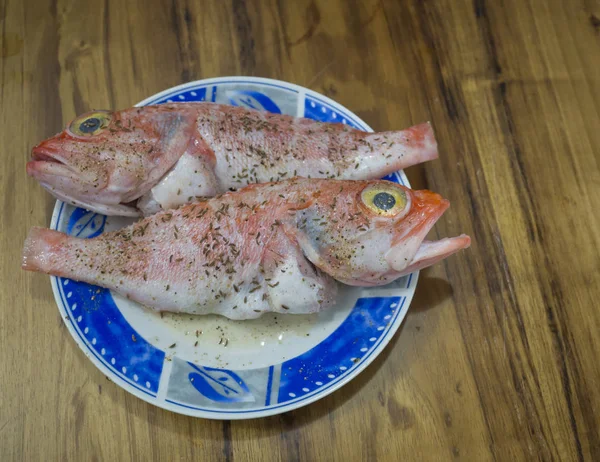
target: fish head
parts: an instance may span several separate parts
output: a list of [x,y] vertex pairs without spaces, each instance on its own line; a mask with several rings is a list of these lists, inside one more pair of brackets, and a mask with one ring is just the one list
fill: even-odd
[[313,264],[336,279],[349,285],[366,286],[383,285],[412,272],[431,265],[470,245],[470,237],[463,235],[433,242],[425,239],[427,234],[449,206],[449,202],[438,194],[426,190],[416,191],[395,183],[382,181],[331,182],[330,187],[325,182],[309,206],[301,210],[297,218],[297,239],[304,253]]
[[85,208],[107,214],[130,215],[134,216],[140,214],[130,203],[150,190],[184,153],[193,137],[196,122],[191,114],[172,105],[164,105],[141,109],[135,108],[119,111],[94,111],[81,115],[71,122],[64,131],[40,143],[32,149],[32,159],[27,165],[27,172],[57,198]]

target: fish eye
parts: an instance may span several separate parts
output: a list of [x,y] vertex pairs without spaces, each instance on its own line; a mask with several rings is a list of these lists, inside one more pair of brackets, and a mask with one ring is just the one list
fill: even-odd
[[82,122],[79,126],[79,130],[84,133],[91,133],[95,131],[101,126],[101,122],[98,118],[94,117],[90,117]]
[[377,185],[368,186],[361,192],[361,199],[364,205],[371,211],[381,216],[392,217],[405,210],[407,203],[407,197],[405,191],[398,187],[392,185],[376,184]]
[[395,197],[391,194],[387,192],[378,192],[373,198],[373,205],[381,210],[387,211],[391,209],[396,205],[396,201]]
[[69,131],[78,136],[91,136],[96,135],[109,126],[111,119],[111,113],[107,111],[97,111],[95,112],[85,114],[79,117],[72,122],[69,127]]

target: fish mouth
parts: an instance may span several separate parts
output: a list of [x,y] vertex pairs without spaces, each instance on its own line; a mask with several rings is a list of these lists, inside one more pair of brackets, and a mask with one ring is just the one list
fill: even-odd
[[68,177],[78,174],[69,167],[64,159],[54,149],[44,146],[39,145],[32,148],[31,159],[26,165],[27,174],[41,181],[45,181],[47,182],[50,177]]
[[470,246],[471,240],[469,236],[462,234],[456,237],[448,237],[435,241],[425,240],[426,236],[450,205],[449,201],[436,194],[429,191],[416,191],[415,202],[416,209],[414,219],[416,223],[407,234],[403,235],[398,241],[387,253],[385,257],[392,270],[402,275],[407,274],[434,264],[457,252]]
[[37,145],[32,151],[32,160],[27,162],[26,169],[28,175],[38,180],[41,186],[57,199],[75,206],[94,212],[109,216],[112,215],[132,217],[139,217],[141,214],[139,210],[130,204],[119,203],[115,204],[100,202],[98,197],[93,199],[82,194],[72,193],[77,189],[76,185],[84,181],[84,177],[74,169],[69,166],[59,153],[51,148]]
[[64,164],[65,162],[61,159],[59,157],[57,152],[49,148],[38,145],[32,149],[32,154],[31,156],[33,161],[37,161],[54,162]]
[[405,275],[432,265],[440,261],[461,250],[468,248],[471,243],[471,239],[468,235],[462,234],[460,236],[443,238],[435,241],[423,240],[418,247],[416,253],[410,258],[402,255],[404,249],[400,249],[392,248],[386,258],[392,269],[400,276]]
[[55,149],[51,146],[41,144],[36,146],[32,149],[31,156],[31,162],[42,162],[58,164],[68,166],[64,158],[60,157],[59,150]]
[[424,240],[419,247],[415,256],[409,265],[401,271],[407,274],[432,265],[461,250],[468,248],[471,243],[471,239],[468,235],[462,234],[460,236],[444,238],[436,241],[430,241]]

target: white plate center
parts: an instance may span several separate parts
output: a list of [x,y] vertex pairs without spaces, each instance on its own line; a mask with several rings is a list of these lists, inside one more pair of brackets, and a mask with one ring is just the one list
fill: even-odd
[[354,306],[361,290],[344,286],[340,290],[336,306],[320,313],[305,315],[282,314],[268,313],[255,320],[236,321],[217,315],[194,316],[189,314],[159,313],[141,306],[115,293],[112,296],[120,311],[132,327],[146,340],[166,353],[167,361],[175,356],[184,360],[211,367],[237,370],[260,368],[280,363],[300,355],[309,350],[330,336],[346,318]]

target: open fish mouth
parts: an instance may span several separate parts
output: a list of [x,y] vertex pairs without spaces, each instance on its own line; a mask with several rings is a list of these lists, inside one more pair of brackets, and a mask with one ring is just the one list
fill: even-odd
[[468,235],[462,234],[460,236],[444,238],[436,241],[430,241],[424,240],[419,247],[415,256],[410,264],[404,271],[411,272],[424,268],[444,259],[453,254],[470,246],[471,240]]
[[412,258],[405,256],[403,249],[392,248],[385,257],[393,270],[398,273],[397,276],[405,275],[432,265],[461,250],[468,248],[471,243],[471,239],[468,235],[462,234],[460,236],[444,238],[436,241],[423,240]]
[[393,270],[402,274],[407,274],[434,264],[457,252],[470,246],[471,240],[469,236],[462,234],[456,237],[447,237],[433,242],[424,238],[449,207],[449,201],[434,193],[426,191],[418,191],[421,195],[420,199],[424,205],[422,210],[416,218],[418,222],[408,235],[390,249],[386,255],[386,260]]

